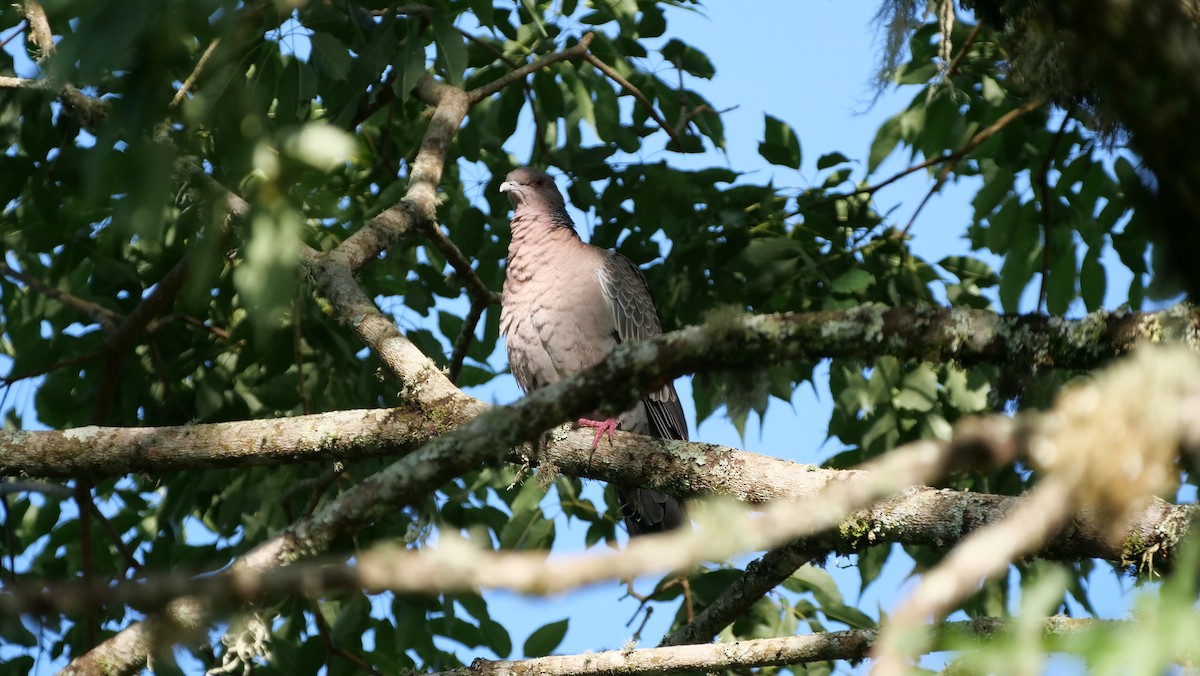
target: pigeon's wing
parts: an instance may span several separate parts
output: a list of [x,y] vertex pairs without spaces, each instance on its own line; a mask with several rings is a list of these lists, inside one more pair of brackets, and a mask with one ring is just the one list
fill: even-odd
[[[661,325],[651,291],[642,272],[632,261],[614,252],[608,252],[598,272],[603,297],[613,313],[617,341],[621,343],[638,341],[662,334]],[[669,383],[658,390],[648,394],[643,401],[649,420],[650,434],[663,438],[688,440],[688,432],[683,409],[673,384]]]

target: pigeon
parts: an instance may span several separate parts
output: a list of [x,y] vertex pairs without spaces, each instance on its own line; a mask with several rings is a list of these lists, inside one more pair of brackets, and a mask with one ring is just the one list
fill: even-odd
[[[511,240],[502,297],[500,328],[506,339],[508,359],[518,385],[527,393],[583,371],[602,360],[617,344],[644,339],[661,334],[661,325],[649,286],[638,266],[623,255],[582,242],[567,211],[564,199],[550,176],[534,168],[522,167],[511,171],[499,188],[512,202]],[[596,429],[593,450],[614,428],[662,438],[688,440],[685,414],[673,384],[668,383],[613,420],[579,419],[579,425]],[[667,531],[681,527],[687,520],[683,505],[675,498],[653,489],[618,487],[622,513],[630,536]]]

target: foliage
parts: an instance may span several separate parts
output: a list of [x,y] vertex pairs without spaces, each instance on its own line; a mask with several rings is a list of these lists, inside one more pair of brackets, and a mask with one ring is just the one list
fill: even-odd
[[[59,102],[52,88],[0,89],[0,237],[10,270],[100,308],[91,315],[10,275],[0,275],[0,345],[9,362],[7,392],[32,386],[38,423],[58,429],[94,424],[145,426],[265,418],[394,404],[398,389],[350,331],[330,319],[297,265],[300,244],[328,251],[401,196],[425,127],[426,109],[410,92],[423,74],[474,88],[595,31],[591,51],[642,93],[680,138],[670,142],[644,106],[589,62],[558,62],[476,104],[454,142],[439,196],[439,220],[489,289],[501,288],[509,207],[496,188],[518,162],[555,167],[574,207],[596,223],[593,243],[614,248],[645,268],[668,330],[698,322],[711,310],[730,306],[758,312],[840,310],[868,304],[917,305],[940,303],[1013,312],[1035,305],[1058,316],[1102,307],[1117,278],[1133,280],[1115,296],[1135,309],[1157,293],[1148,268],[1149,237],[1129,195],[1141,184],[1134,156],[1106,148],[1080,109],[1043,106],[1013,118],[967,154],[953,155],[1030,99],[1005,69],[1006,53],[995,32],[958,20],[951,38],[964,51],[952,73],[937,59],[937,23],[917,27],[893,78],[913,99],[878,130],[867,157],[832,152],[816,160],[816,179],[803,191],[758,183],[730,168],[681,169],[678,154],[726,148],[719,106],[689,87],[720,74],[719,65],[670,30],[667,18],[692,2],[643,0],[599,3],[436,0],[398,13],[390,3],[308,3],[285,13],[276,4],[220,1],[140,3],[58,1],[45,3],[49,21],[61,40],[42,68],[51,83],[70,83],[108,108],[99,119]],[[4,520],[20,577],[64,579],[83,570],[108,578],[145,570],[203,570],[221,566],[381,465],[360,461],[329,483],[323,467],[306,465],[128,477],[96,483],[93,495],[122,544],[93,522],[86,547],[76,505],[29,492],[6,497]],[[460,593],[437,598],[352,596],[276,603],[269,674],[327,661],[331,673],[353,673],[355,664],[327,651],[325,638],[383,672],[456,668],[475,655],[545,655],[557,649],[571,618],[552,617],[522,644],[491,616],[482,596]],[[1041,374],[1020,365],[978,366],[837,358],[828,367],[834,407],[828,433],[847,447],[828,462],[846,467],[917,438],[944,437],[961,416],[1041,403],[1068,374]],[[489,467],[447,484],[431,502],[359,534],[362,544],[389,537],[418,541],[435,528],[458,528],[498,549],[550,548],[562,528],[585,529],[588,544],[616,539],[615,509],[584,497],[579,479],[558,476],[550,491],[533,480],[510,492],[515,470]],[[465,294],[441,251],[412,237],[363,270],[358,280],[426,354],[445,365],[464,322]],[[971,253],[926,262],[909,250],[906,227],[872,201],[885,158],[947,158],[938,182],[982,178],[966,233],[970,248],[1001,262],[998,270]],[[875,621],[843,598],[824,570],[806,566],[725,632],[729,639],[872,625]],[[696,378],[695,403],[701,419],[723,409],[739,425],[814,377],[812,360],[757,374],[706,374]],[[113,353],[99,316],[120,324],[184,260],[191,274],[177,300],[121,353]],[[87,622],[62,622],[38,631],[7,618],[0,623],[0,645],[57,658],[84,652]],[[458,385],[482,385],[502,374],[495,305],[474,335]],[[1043,598],[1042,613],[1089,603],[1080,583],[1091,562],[1068,569],[1023,564],[1013,569],[1028,586],[1044,574],[1062,582]],[[765,118],[761,157],[781,167],[801,167],[803,137],[778,110]],[[1030,480],[1020,467],[954,479],[955,487],[1018,494]],[[1011,586],[1001,580],[963,606],[971,616],[1007,614]],[[700,572],[691,583],[699,611],[737,576],[726,567]],[[234,221],[195,168],[250,202],[249,216]],[[864,586],[874,580],[891,550],[876,548],[856,558]],[[106,636],[131,619],[124,608],[107,608],[88,620]],[[912,548],[918,567],[933,565],[945,552]],[[0,26],[17,27],[24,17],[6,5]],[[663,592],[651,602],[681,609],[679,594]],[[196,83],[178,105],[171,100],[194,71]],[[10,407],[5,427],[33,423]],[[0,75],[25,67],[5,53]]]

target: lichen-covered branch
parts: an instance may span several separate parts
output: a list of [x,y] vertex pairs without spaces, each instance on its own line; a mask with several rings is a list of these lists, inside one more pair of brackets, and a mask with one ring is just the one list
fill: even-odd
[[[97,478],[136,472],[165,472],[197,468],[278,464],[330,457],[350,458],[409,452],[446,430],[472,418],[490,406],[460,392],[374,306],[343,267],[317,272],[322,289],[339,313],[390,366],[414,383],[408,400],[417,408],[367,412],[351,411],[273,421],[252,421],[167,428],[87,428],[65,431],[0,430],[0,472],[44,477],[87,476]],[[1090,368],[1123,353],[1141,341],[1174,340],[1196,345],[1198,316],[1189,305],[1160,312],[1116,314],[1099,312],[1074,321],[1035,316],[999,316],[985,311],[952,309],[868,308],[837,312],[730,317],[663,335],[645,343],[623,346],[601,364],[608,373],[627,372],[635,364],[649,364],[655,370],[650,382],[691,372],[752,366],[799,357],[894,355],[901,357],[1027,365],[1031,368]],[[668,457],[662,451],[677,448],[680,456],[718,447],[624,435],[613,454],[623,462],[644,463],[646,458]],[[328,424],[333,432],[323,435],[317,447],[302,438],[313,427]],[[233,444],[262,437],[270,439],[252,449],[236,449]],[[437,425],[423,424],[415,417],[420,411],[436,413]],[[629,384],[601,377],[596,386],[602,390]],[[681,493],[723,490],[700,484],[682,487]],[[572,382],[590,381],[599,374],[577,376]],[[608,402],[610,410],[620,410],[620,402]],[[548,427],[568,419],[563,417],[548,422]]]
[[[686,645],[635,650],[619,650],[573,655],[558,655],[519,661],[496,661],[476,659],[469,667],[435,674],[431,676],[531,676],[545,674],[560,676],[599,676],[743,670],[761,667],[793,665],[834,660],[860,660],[867,656],[876,639],[877,631],[873,629],[852,630],[711,644]],[[989,637],[1004,629],[1009,622],[1000,618],[982,618],[970,621],[947,623],[936,627],[940,637],[970,636],[976,639]],[[1042,628],[1043,637],[1065,636],[1113,625],[1119,622],[1054,616],[1045,619]]]

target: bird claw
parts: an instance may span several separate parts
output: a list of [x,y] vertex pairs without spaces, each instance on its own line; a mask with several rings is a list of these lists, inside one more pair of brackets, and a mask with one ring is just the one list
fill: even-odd
[[606,434],[611,444],[613,440],[613,431],[617,429],[618,422],[614,417],[599,421],[583,418],[578,420],[579,425],[585,427],[595,428],[596,430],[592,446],[593,452],[597,447],[602,437]]

